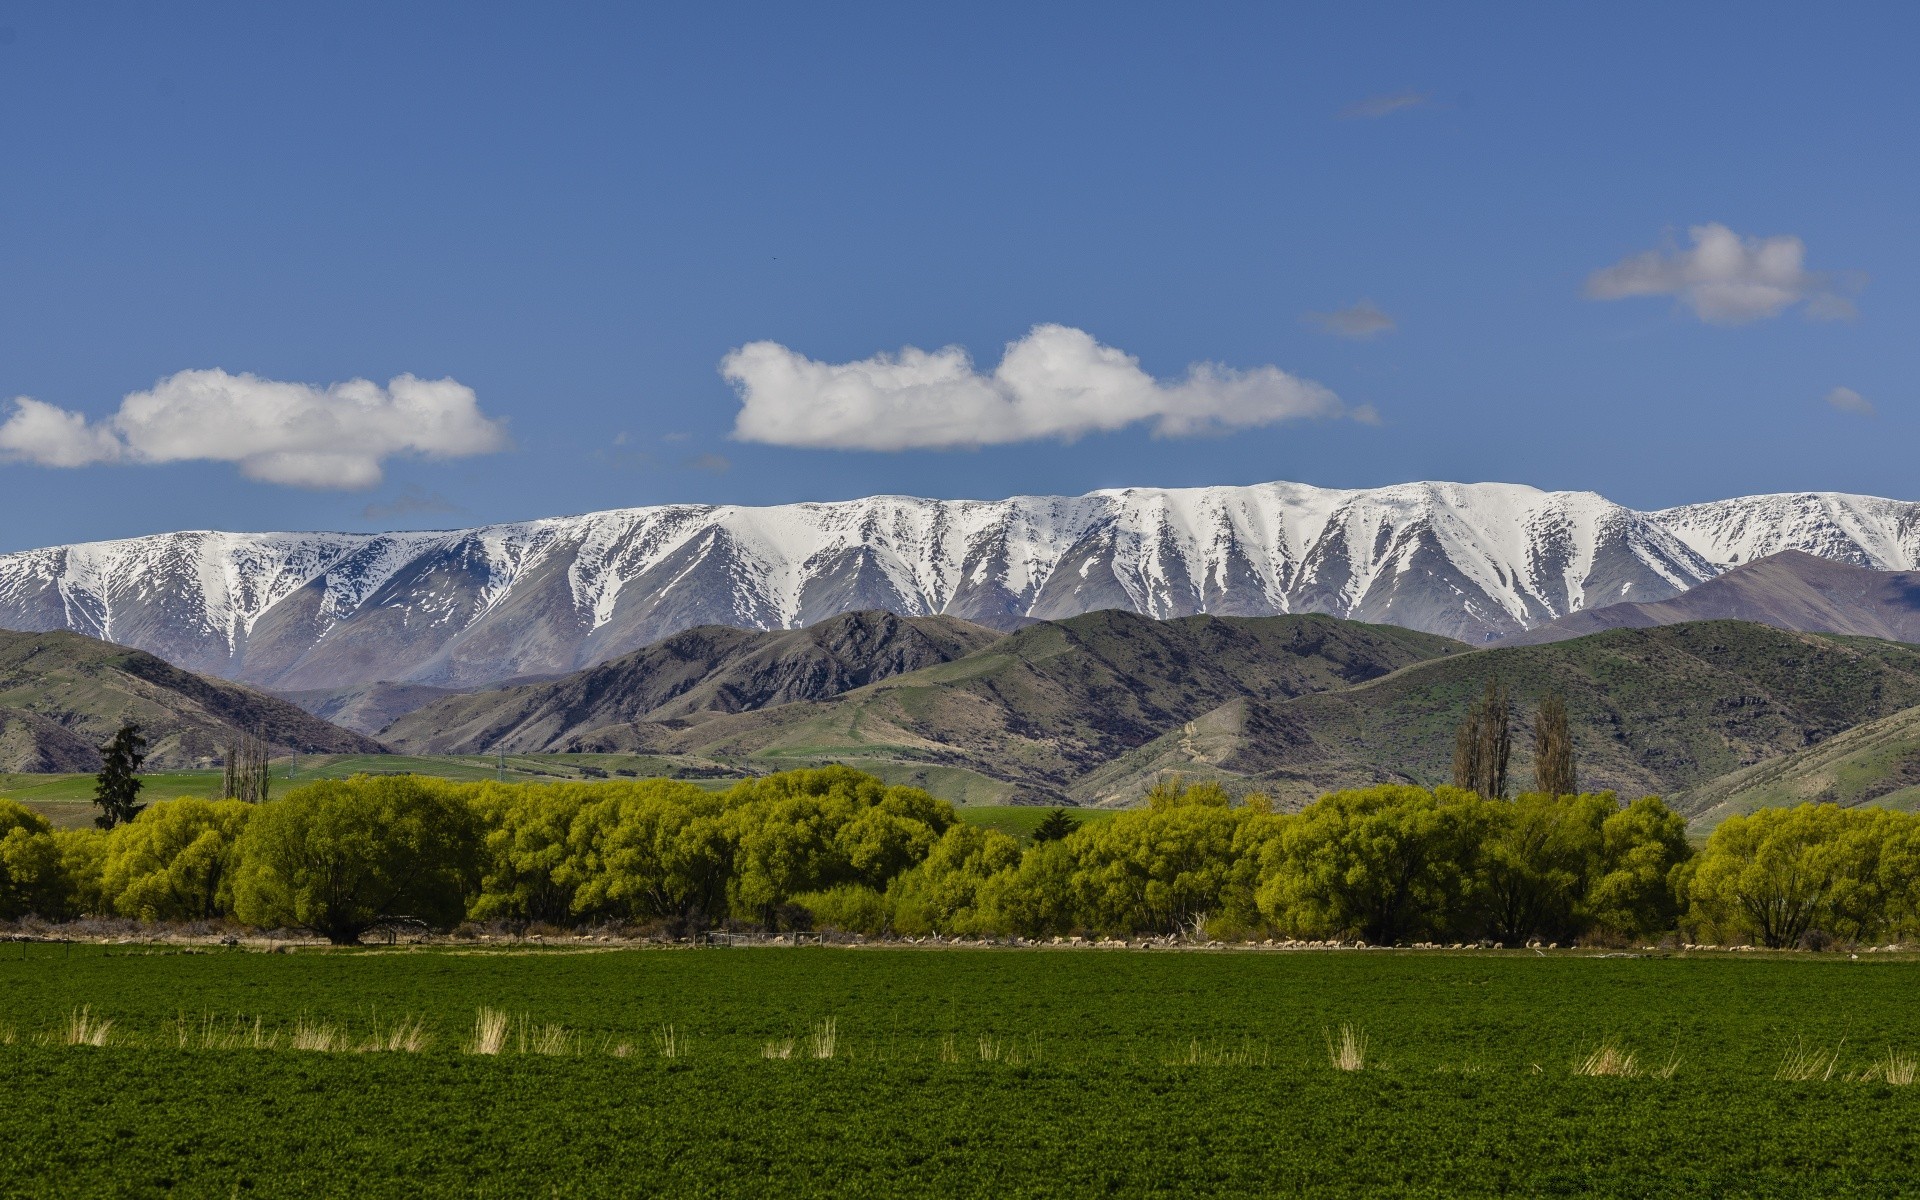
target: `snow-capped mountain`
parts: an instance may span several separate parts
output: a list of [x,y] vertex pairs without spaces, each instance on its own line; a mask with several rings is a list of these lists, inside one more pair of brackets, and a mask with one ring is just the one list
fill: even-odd
[[1833,494],[1761,496],[1641,513],[1586,492],[1544,492],[1520,485],[1416,483],[1364,491],[1275,483],[1238,487],[1108,490],[1083,496],[952,502],[895,496],[771,507],[667,505],[452,531],[376,535],[185,532],[0,555],[0,628],[67,629],[149,650],[187,668],[280,689],[320,689],[391,679],[464,686],[585,667],[698,624],[794,628],[859,608],[950,615],[1001,628],[1113,606],[1165,617],[1203,612],[1242,615],[1313,611],[1485,641],[1591,606],[1668,598],[1739,563],[1789,548],[1885,570],[1920,568],[1920,504]]

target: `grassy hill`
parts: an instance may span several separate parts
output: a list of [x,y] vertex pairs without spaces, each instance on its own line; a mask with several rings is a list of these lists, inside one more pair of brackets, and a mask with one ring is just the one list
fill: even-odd
[[869,770],[889,762],[948,768],[1013,785],[1006,798],[1029,803],[1059,801],[1078,777],[1159,733],[1238,697],[1277,700],[1374,679],[1415,661],[1468,652],[1463,644],[1433,635],[1312,615],[1252,618],[1194,617],[1163,621],[1114,610],[1027,627],[963,658],[885,680],[823,703],[797,704],[711,719],[689,728],[629,726],[604,730],[572,740],[567,748],[602,751],[664,749],[735,761],[842,761]]
[[100,764],[98,749],[126,719],[138,723],[149,742],[149,765],[156,769],[192,767],[219,757],[226,742],[240,731],[257,730],[276,746],[308,752],[380,753],[384,748],[372,739],[331,725],[288,702],[230,682],[195,675],[144,652],[66,632],[26,633],[0,631],[0,771],[92,771]]
[[1514,694],[1517,716],[1513,776],[1524,787],[1531,774],[1531,714],[1541,698],[1555,692],[1567,699],[1583,787],[1614,789],[1624,794],[1683,794],[1719,776],[1823,742],[1859,724],[1920,703],[1920,647],[1871,639],[1792,633],[1745,622],[1713,621],[1646,629],[1622,629],[1547,645],[1490,649],[1416,665],[1354,688],[1278,703],[1244,700],[1218,707],[1094,771],[1070,789],[1083,803],[1127,803],[1164,770],[1222,779],[1299,803],[1330,788],[1376,781],[1446,782],[1450,777],[1454,733],[1464,711],[1491,678]]
[[1831,802],[1849,806],[1870,804],[1911,811],[1920,809],[1920,706],[1856,726],[1818,745],[1737,771],[1690,790],[1681,800],[1687,810],[1697,814],[1693,823],[1696,831],[1705,832],[1730,815],[1769,806],[1789,806],[1807,802]]

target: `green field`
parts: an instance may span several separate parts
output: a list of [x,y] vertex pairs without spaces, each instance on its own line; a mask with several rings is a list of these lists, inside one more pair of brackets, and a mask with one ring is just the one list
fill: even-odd
[[[248,1196],[877,1196],[1308,1195],[1899,1196],[1920,1173],[1920,1089],[1852,1079],[1888,1050],[1920,1050],[1920,963],[1863,956],[1607,959],[1573,954],[1372,952],[1224,953],[785,949],[549,951],[159,952],[37,945],[0,947],[1,1096],[10,1129],[0,1195]],[[325,1053],[284,1048],[293,1027],[336,1026],[358,1039],[413,1019],[431,1038],[419,1053]],[[1606,1042],[1672,1077],[1580,1077],[1572,1066]],[[506,1053],[491,1058],[462,1052],[483,1004],[517,1015]],[[1793,1045],[1840,1052],[1832,1078],[1778,1082],[1782,1053]],[[81,1007],[113,1022],[105,1047],[42,1044]],[[1334,1071],[1322,1035],[1344,1023],[1366,1033],[1366,1070]],[[215,1035],[259,1027],[277,1049],[179,1048],[204,1041],[208,1017]],[[562,1055],[518,1052],[517,1036],[546,1028]],[[808,1055],[825,1021],[834,1022],[832,1060]]]
[[[463,781],[501,778],[514,783],[688,775],[698,787],[725,788],[735,780],[698,777],[701,766],[669,756],[594,754],[506,755],[503,763],[494,756],[316,755],[274,759],[272,770],[274,794],[309,780],[346,778],[360,773],[385,774],[413,773]],[[91,803],[96,779],[92,774],[34,774],[0,773],[0,797],[16,800],[41,813],[58,827],[75,827],[90,823],[96,810]],[[151,801],[190,796],[219,796],[223,772],[215,769],[142,774],[142,800]]]
[[[1026,842],[1052,809],[1046,807],[1019,805],[976,805],[956,809],[957,814],[965,822],[997,829]],[[1113,818],[1116,810],[1082,808],[1071,808],[1066,810],[1071,819],[1081,823],[1096,823]]]

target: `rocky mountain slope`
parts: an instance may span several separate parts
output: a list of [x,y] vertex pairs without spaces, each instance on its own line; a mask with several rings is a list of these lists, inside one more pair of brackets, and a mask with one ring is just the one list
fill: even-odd
[[1630,510],[1589,492],[1544,492],[1518,485],[1417,483],[1364,491],[1275,483],[1238,487],[1110,490],[1079,496],[955,502],[899,497],[763,508],[669,505],[452,531],[378,535],[177,533],[0,555],[0,628],[66,629],[146,649],[190,669],[285,691],[336,690],[385,680],[462,688],[589,667],[700,624],[768,629],[799,628],[845,612],[876,609],[914,616],[941,614],[1000,629],[1112,607],[1163,617],[1318,612],[1485,642],[1597,605],[1669,598],[1740,563],[1788,549],[1885,571],[1920,569],[1920,504],[1831,494],[1750,497],[1649,513]]
[[1188,617],[1162,622],[1116,609],[1027,627],[967,657],[875,683],[827,701],[797,703],[684,723],[612,725],[547,743],[549,750],[676,752],[771,767],[797,761],[919,765],[954,769],[1015,785],[1013,797],[1030,802],[1059,800],[1085,772],[1234,697],[1274,701],[1359,683],[1431,658],[1468,652],[1468,646],[1432,635],[1311,615],[1258,618]]
[[639,651],[558,680],[447,698],[405,715],[381,735],[388,744],[409,753],[537,752],[557,748],[590,731],[638,723],[690,724],[707,717],[805,700],[823,699],[883,679],[960,658],[1001,639],[1001,633],[947,617],[902,618],[885,612],[859,612],[826,620],[802,630],[766,632],[702,625]]
[[1502,640],[1501,645],[1542,644],[1612,628],[1643,628],[1698,620],[1731,619],[1753,621],[1788,630],[1851,634],[1920,644],[1920,572],[1878,571],[1789,549],[1739,566],[1672,599],[1647,603],[1624,603],[1582,610]]
[[1712,621],[1645,629],[1619,629],[1546,645],[1492,649],[1418,665],[1359,687],[1272,704],[1246,701],[1225,705],[1095,771],[1070,790],[1087,803],[1125,803],[1165,771],[1232,780],[1238,788],[1259,788],[1293,804],[1332,788],[1393,781],[1429,784],[1449,781],[1455,729],[1469,704],[1491,677],[1510,689],[1515,701],[1514,781],[1525,787],[1531,777],[1531,716],[1542,696],[1558,692],[1567,702],[1583,788],[1612,789],[1625,795],[1662,794],[1698,808],[1686,793],[1722,775],[1825,742],[1846,730],[1920,703],[1920,647],[1870,639],[1788,632],[1748,622]]
[[176,668],[150,654],[64,632],[0,634],[0,771],[89,771],[99,769],[98,749],[126,719],[138,723],[149,742],[150,770],[205,765],[239,731],[259,731],[279,748],[311,753],[379,753],[383,747],[369,738],[332,726],[287,702],[226,681],[207,679]]

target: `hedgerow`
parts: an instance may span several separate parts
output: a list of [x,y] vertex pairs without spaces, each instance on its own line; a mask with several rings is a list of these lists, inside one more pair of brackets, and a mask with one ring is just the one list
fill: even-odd
[[1381,786],[1332,793],[1296,813],[1277,812],[1259,795],[1235,804],[1218,786],[1163,782],[1141,809],[1024,846],[1006,833],[959,822],[950,804],[841,766],[773,774],[716,794],[676,780],[546,784],[458,783],[409,775],[314,783],[262,805],[194,800],[161,801],[111,832],[57,831],[25,807],[0,800],[0,918],[118,916],[150,920],[228,919],[263,927],[301,927],[348,944],[376,923],[404,918],[442,929],[468,919],[572,925],[661,922],[685,930],[733,922],[767,929],[821,927],[873,935],[1166,935],[1503,943],[1648,940],[1666,935],[1780,947],[1904,934],[1920,926],[1920,816],[1816,804],[1728,819],[1695,855],[1681,817],[1653,796],[1622,804],[1610,793],[1489,799],[1461,789]]

